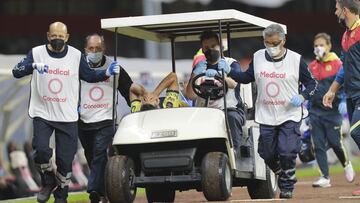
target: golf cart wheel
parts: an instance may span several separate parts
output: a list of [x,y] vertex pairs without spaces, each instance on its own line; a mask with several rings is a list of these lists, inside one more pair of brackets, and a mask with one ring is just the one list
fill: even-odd
[[230,197],[232,189],[232,176],[230,167],[228,157],[227,155],[221,152],[211,152],[206,154],[202,161],[201,171],[202,173],[202,179],[201,181],[203,193],[205,197],[208,201],[226,201]]
[[108,200],[112,203],[132,203],[136,196],[136,189],[138,189],[134,186],[135,174],[135,170],[134,163],[132,159],[126,156],[119,155],[115,155],[110,158],[106,166],[105,175],[105,187],[106,193]]
[[174,202],[175,198],[175,190],[167,186],[161,185],[154,185],[146,187],[146,196],[149,203],[158,202]]
[[267,167],[266,168],[266,180],[254,180],[247,186],[248,192],[251,198],[254,199],[271,199],[275,197],[277,189],[277,178],[275,174]]

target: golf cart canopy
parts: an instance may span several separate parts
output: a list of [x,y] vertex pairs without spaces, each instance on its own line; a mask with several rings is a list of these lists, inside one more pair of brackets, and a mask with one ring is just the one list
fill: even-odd
[[[251,37],[262,36],[262,32],[264,28],[276,22],[274,22],[267,20],[232,9],[227,10],[220,10],[210,11],[194,12],[169,14],[142,16],[115,18],[101,19],[101,28],[124,35],[145,40],[149,40],[159,42],[170,42],[173,40],[174,42],[197,41],[199,40],[199,35],[205,30],[212,30],[218,32],[221,23],[221,33],[231,33],[231,38]],[[286,33],[286,26],[281,24],[280,24],[283,28]]]

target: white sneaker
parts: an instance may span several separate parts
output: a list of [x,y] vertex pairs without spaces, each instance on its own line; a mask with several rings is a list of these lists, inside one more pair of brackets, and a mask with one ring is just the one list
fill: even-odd
[[345,176],[346,180],[350,183],[354,181],[355,177],[355,173],[352,165],[350,161],[349,162],[344,168]]
[[330,180],[329,178],[321,177],[317,180],[318,181],[313,182],[312,186],[315,187],[323,187],[321,188],[331,187]]

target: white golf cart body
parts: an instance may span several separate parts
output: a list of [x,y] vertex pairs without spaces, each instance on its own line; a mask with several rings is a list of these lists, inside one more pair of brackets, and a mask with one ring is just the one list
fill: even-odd
[[[119,125],[112,144],[118,155],[110,160],[107,167],[107,190],[113,190],[107,193],[114,202],[118,201],[132,202],[131,197],[132,191],[120,187],[121,193],[128,191],[130,195],[116,194],[112,185],[119,187],[120,170],[125,167],[126,174],[131,172],[134,177],[130,178],[132,182],[125,182],[133,187],[146,187],[148,201],[173,201],[174,196],[166,194],[179,190],[196,189],[204,192],[205,197],[209,200],[226,200],[230,194],[221,194],[213,189],[208,189],[205,182],[213,177],[205,171],[210,170],[203,159],[207,153],[221,153],[227,160],[231,173],[224,172],[224,176],[231,176],[229,185],[229,177],[224,178],[224,187],[230,187],[231,193],[231,186],[248,186],[249,195],[253,198],[273,198],[276,188],[275,177],[269,170],[257,152],[259,132],[258,125],[249,119],[243,129],[243,135],[241,139],[240,157],[235,158],[231,142],[226,129],[226,118],[224,112],[219,109],[199,107],[177,108],[159,109],[129,114],[122,119]],[[254,37],[262,35],[262,30],[273,22],[240,12],[236,10],[210,11],[133,17],[101,19],[101,28],[132,37],[159,42],[171,42],[173,55],[175,42],[198,41],[202,31],[210,29],[218,32],[221,24],[222,35],[226,36],[226,30],[231,39],[243,37]],[[249,109],[253,107],[251,85],[242,85],[241,92],[242,99]],[[131,159],[131,167],[125,164],[128,159]],[[175,62],[173,57],[173,70],[175,73]],[[269,190],[265,194],[260,190]],[[263,186],[266,182],[271,184]],[[159,198],[155,195],[165,196]],[[205,179],[203,173],[207,173]],[[282,25],[285,31],[286,26]]]

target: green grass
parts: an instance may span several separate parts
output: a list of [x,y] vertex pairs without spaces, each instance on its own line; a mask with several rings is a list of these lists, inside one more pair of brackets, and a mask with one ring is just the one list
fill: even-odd
[[[315,177],[320,175],[320,173],[318,167],[316,166],[317,167],[313,167],[301,168],[296,170],[296,175],[298,178],[305,177]],[[332,174],[336,174],[343,173],[344,170],[341,164],[337,164],[329,167],[329,173]],[[359,172],[360,170],[360,159],[353,159],[352,162],[353,167],[355,171]]]

